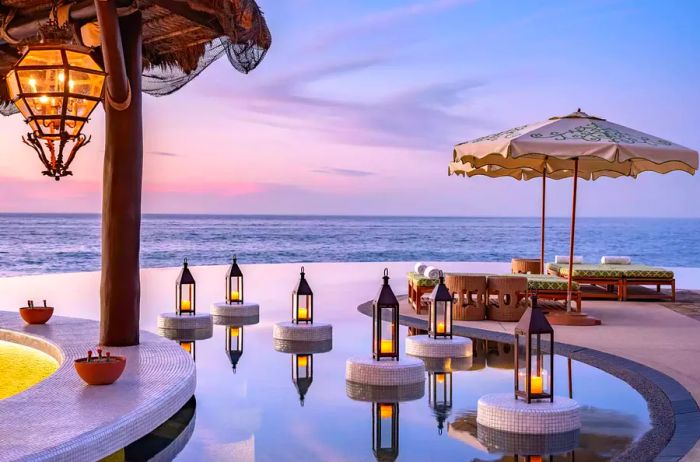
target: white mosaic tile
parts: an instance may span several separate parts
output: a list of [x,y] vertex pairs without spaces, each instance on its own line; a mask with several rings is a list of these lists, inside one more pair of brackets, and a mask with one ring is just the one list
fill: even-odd
[[376,361],[370,357],[357,357],[348,359],[346,363],[346,381],[360,384],[382,386],[389,386],[408,385],[416,383],[423,383],[425,379],[425,368],[423,362],[419,360],[411,358],[407,358],[398,360],[388,360]]
[[327,341],[332,339],[332,325],[324,323],[304,324],[295,324],[291,322],[276,323],[273,328],[273,338],[279,340],[283,340],[309,342]]
[[229,317],[253,317],[259,315],[259,305],[255,303],[229,304],[225,302],[220,302],[216,303],[212,303],[210,307],[210,313],[212,316]]
[[455,358],[472,356],[472,342],[469,338],[455,336],[451,339],[447,338],[443,339],[435,339],[425,335],[419,335],[417,336],[410,336],[406,338],[405,345],[406,353],[413,356],[439,358],[444,358],[451,357]]
[[127,364],[124,373],[118,381],[108,386],[89,386],[83,383],[74,370],[73,360],[86,355],[88,349],[95,351],[99,335],[99,324],[95,321],[54,316],[47,324],[31,326],[24,323],[16,312],[0,312],[0,339],[28,345],[39,349],[59,360],[60,366],[54,374],[27,390],[0,402],[0,456],[1,460],[64,461],[94,461],[111,454],[153,430],[181,408],[194,393],[196,383],[195,368],[191,357],[176,343],[145,331],[140,332],[140,345],[132,347],[108,347],[111,354],[127,356]]
[[212,327],[213,323],[212,316],[206,313],[191,315],[184,315],[180,316],[173,313],[162,313],[158,315],[157,326],[160,329],[178,329],[182,330],[191,329],[202,329]]
[[579,405],[573,400],[563,397],[555,396],[553,404],[548,401],[534,401],[529,404],[522,400],[516,399],[513,394],[498,393],[483,396],[478,400],[477,413],[477,423],[490,428],[507,432],[527,434],[553,434],[569,432],[579,429],[581,426]]

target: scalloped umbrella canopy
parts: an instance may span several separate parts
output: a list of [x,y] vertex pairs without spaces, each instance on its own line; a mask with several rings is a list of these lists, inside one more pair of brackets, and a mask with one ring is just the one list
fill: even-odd
[[542,178],[542,221],[540,262],[544,273],[544,228],[546,179],[560,179],[574,177],[571,229],[568,308],[570,308],[572,263],[574,243],[577,179],[595,180],[601,177],[635,177],[644,172],[667,173],[673,171],[684,171],[694,175],[698,167],[698,152],[658,137],[651,135],[587,114],[579,109],[569,115],[551,118],[545,121],[517,127],[456,145],[453,152],[453,160],[448,167],[448,175],[503,177],[509,177],[521,180]]
[[480,175],[495,177],[508,176],[518,179],[528,179],[541,177],[544,171],[548,178],[558,179],[571,177],[573,173],[573,159],[579,158],[578,176],[583,179],[596,179],[602,177],[636,176],[643,172],[666,173],[679,170],[694,174],[698,167],[698,152],[671,142],[579,111],[562,117],[553,117],[545,121],[518,127],[456,145],[449,168],[449,174],[473,176]]

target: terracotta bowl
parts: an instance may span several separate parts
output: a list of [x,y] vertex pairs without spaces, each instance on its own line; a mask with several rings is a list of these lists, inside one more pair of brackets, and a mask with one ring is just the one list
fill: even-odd
[[54,307],[39,307],[33,308],[23,307],[19,309],[19,311],[21,316],[26,323],[31,324],[44,324],[51,318],[54,311]]
[[126,363],[126,358],[122,356],[111,356],[112,361],[107,362],[99,361],[94,358],[88,363],[86,358],[75,359],[74,365],[77,372],[83,381],[90,385],[108,385],[113,383],[120,377],[124,370]]

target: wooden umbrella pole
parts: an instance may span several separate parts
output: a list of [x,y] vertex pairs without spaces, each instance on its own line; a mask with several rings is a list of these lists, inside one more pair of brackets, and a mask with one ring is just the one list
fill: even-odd
[[567,284],[567,312],[571,312],[572,298],[572,285],[573,263],[574,253],[575,231],[576,214],[577,192],[578,170],[578,166],[579,162],[578,158],[574,158],[574,165],[573,188],[571,221],[570,238],[570,247]]
[[[112,95],[105,100],[106,128],[103,181],[102,228],[101,317],[100,321],[100,344],[112,346],[136,345],[139,341],[140,286],[139,263],[143,148],[141,81],[142,69],[142,29],[140,12],[119,18],[117,27],[116,14],[107,10],[104,25],[101,18],[105,63],[123,63],[124,69],[115,69],[112,75],[118,79],[120,75],[126,77],[126,86],[117,81],[107,87]],[[101,5],[114,0],[95,0],[99,15]],[[115,36],[122,38],[117,42],[113,40]],[[122,56],[111,56],[122,52]]]
[[542,179],[542,196],[541,219],[541,241],[540,270],[541,274],[546,274],[545,267],[545,219],[546,197],[546,180],[547,176],[546,172],[546,168],[543,168]]

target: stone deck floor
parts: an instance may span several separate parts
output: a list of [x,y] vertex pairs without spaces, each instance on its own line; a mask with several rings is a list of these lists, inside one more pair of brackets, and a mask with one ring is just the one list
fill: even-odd
[[148,332],[141,331],[141,344],[135,347],[109,348],[110,353],[127,356],[126,370],[118,381],[108,386],[88,386],[76,375],[72,360],[85,356],[88,349],[95,351],[99,325],[96,321],[55,316],[45,325],[30,326],[24,323],[17,312],[0,311],[0,339],[24,344],[42,350],[59,361],[60,366],[53,375],[25,391],[0,402],[0,459],[10,461],[21,460],[94,461],[111,454],[151,431],[180,409],[194,393],[196,380],[194,364],[189,355],[175,343]]

